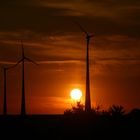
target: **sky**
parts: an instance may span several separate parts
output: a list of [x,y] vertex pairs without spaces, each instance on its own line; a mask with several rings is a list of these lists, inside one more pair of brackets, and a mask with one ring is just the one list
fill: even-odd
[[[20,41],[22,39],[25,51],[25,55],[39,64],[38,66],[27,62],[25,68],[25,74],[26,106],[28,114],[62,114],[66,108],[70,108],[73,104],[70,98],[70,91],[74,88],[80,88],[83,93],[82,101],[84,104],[85,84],[85,71],[86,67],[85,63],[86,53],[86,44],[85,35],[75,23],[75,21],[81,24],[86,31],[94,35],[90,43],[90,74],[91,96],[92,106],[101,105],[104,109],[114,104],[118,105],[122,105],[128,110],[135,108],[140,108],[140,58],[140,0],[72,0],[69,1],[63,0],[1,0],[0,7],[0,73],[0,113],[2,113],[3,93],[3,66],[10,66],[18,61],[21,57],[21,46]],[[20,114],[21,94],[21,64],[15,68],[7,71],[7,94],[8,114]]]

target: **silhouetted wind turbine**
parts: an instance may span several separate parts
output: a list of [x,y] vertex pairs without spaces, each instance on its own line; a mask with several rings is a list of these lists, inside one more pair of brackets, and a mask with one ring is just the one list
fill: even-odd
[[86,89],[85,104],[85,110],[86,112],[90,112],[91,110],[91,106],[90,91],[90,80],[89,65],[89,47],[90,39],[95,35],[90,35],[79,23],[75,22],[80,28],[82,32],[84,32],[86,36],[86,41],[87,45],[86,52]]
[[18,61],[16,65],[17,65],[22,62],[22,93],[21,108],[21,115],[24,115],[22,116],[26,115],[26,111],[25,96],[25,76],[24,78],[25,72],[25,67],[24,69],[25,65],[24,67],[25,63],[25,60],[37,65],[38,65],[38,64],[29,58],[25,56],[24,51],[24,49],[22,41],[21,40],[22,50],[22,56],[20,60]]
[[5,115],[6,117],[7,113],[7,93],[6,95],[7,87],[7,70],[11,69],[11,68],[15,67],[15,65],[10,67],[5,68],[7,67],[2,67],[3,71],[4,85],[4,90],[3,103],[3,115]]

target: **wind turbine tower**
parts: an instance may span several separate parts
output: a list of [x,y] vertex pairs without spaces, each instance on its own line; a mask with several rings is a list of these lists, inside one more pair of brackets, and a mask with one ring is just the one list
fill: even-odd
[[6,89],[6,82],[7,84],[6,79],[6,74],[7,68],[3,68],[4,74],[4,97],[3,102],[4,100],[3,105],[3,115],[7,115],[7,102]]
[[19,65],[17,64],[22,63],[22,90],[21,105],[21,115],[24,116],[26,115],[26,109],[25,94],[25,60],[37,65],[37,63],[30,59],[31,58],[26,57],[24,53],[24,49],[22,41],[21,40],[22,50],[22,56],[20,60],[18,61],[16,65]]
[[91,106],[90,91],[90,76],[89,61],[89,47],[90,39],[95,35],[90,35],[79,23],[75,23],[80,27],[81,31],[85,33],[86,41],[86,86],[85,101],[85,110],[86,112],[90,112],[91,110]]
[[3,68],[3,72],[4,84],[4,90],[3,103],[3,115],[6,116],[7,114],[7,70],[11,69],[11,68],[15,67],[15,65],[10,67],[5,68],[7,67],[1,67]]

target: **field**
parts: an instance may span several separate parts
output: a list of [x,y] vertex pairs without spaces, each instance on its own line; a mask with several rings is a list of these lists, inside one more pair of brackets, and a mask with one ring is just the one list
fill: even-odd
[[34,138],[43,139],[77,139],[75,140],[82,139],[111,139],[134,138],[132,139],[140,138],[139,134],[140,122],[140,117],[138,116],[134,116],[126,115],[121,118],[115,118],[104,116],[83,115],[84,116],[78,115],[30,115],[24,116],[14,115],[8,116],[0,116],[0,129],[1,135],[3,138],[20,139],[25,139],[29,138],[34,139]]

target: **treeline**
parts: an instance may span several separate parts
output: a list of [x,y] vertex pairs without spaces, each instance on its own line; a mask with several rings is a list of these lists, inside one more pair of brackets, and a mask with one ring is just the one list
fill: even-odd
[[126,112],[126,109],[121,105],[115,105],[115,104],[111,106],[108,109],[104,110],[106,109],[101,109],[103,108],[99,105],[96,105],[98,106],[92,108],[90,112],[85,112],[84,107],[84,105],[79,102],[77,102],[77,104],[70,109],[66,109],[64,112],[64,115],[85,115],[100,116],[105,116],[117,118],[121,118],[121,117],[130,115],[131,116],[135,116],[140,117],[140,109],[136,108],[132,109],[130,112]]

